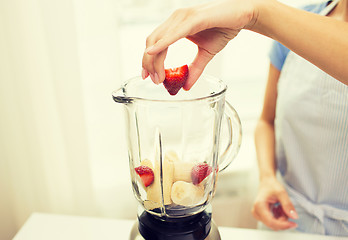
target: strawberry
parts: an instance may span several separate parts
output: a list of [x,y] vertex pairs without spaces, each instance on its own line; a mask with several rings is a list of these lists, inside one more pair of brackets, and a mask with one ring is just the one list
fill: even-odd
[[138,174],[142,181],[145,187],[146,187],[152,184],[154,180],[154,174],[153,170],[149,167],[145,166],[140,166],[135,168],[136,173]]
[[176,95],[178,92],[184,85],[188,77],[188,66],[186,65],[180,67],[171,69],[165,69],[165,79],[163,83],[163,84],[167,90],[170,94],[171,95]]
[[276,204],[271,205],[271,210],[274,217],[275,218],[277,219],[283,216],[286,216],[284,212],[280,203],[276,203]]
[[192,168],[191,173],[191,177],[193,184],[197,185],[201,183],[212,171],[212,167],[210,166],[206,163],[198,163]]

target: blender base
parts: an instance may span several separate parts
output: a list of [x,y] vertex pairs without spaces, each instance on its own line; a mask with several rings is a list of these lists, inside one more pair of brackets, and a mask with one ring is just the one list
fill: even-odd
[[220,234],[216,225],[211,219],[211,214],[208,214],[204,211],[197,216],[194,221],[187,221],[178,220],[177,222],[173,221],[168,222],[154,218],[153,216],[148,213],[144,212],[133,225],[130,235],[130,240],[197,240],[221,240]]

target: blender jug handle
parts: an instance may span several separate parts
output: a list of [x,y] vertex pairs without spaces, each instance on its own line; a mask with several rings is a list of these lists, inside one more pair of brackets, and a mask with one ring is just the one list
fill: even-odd
[[232,161],[237,155],[239,151],[241,143],[242,137],[242,128],[240,119],[236,111],[231,105],[231,104],[226,101],[225,104],[225,108],[224,117],[226,120],[228,131],[228,143],[223,153],[220,155],[219,160],[219,172],[220,172],[229,166]]

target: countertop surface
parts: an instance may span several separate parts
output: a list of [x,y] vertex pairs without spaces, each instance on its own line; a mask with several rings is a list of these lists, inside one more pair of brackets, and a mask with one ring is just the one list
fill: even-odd
[[[117,240],[128,240],[129,238],[130,231],[134,223],[134,220],[128,220],[86,217],[61,215],[34,213],[29,218],[13,239],[14,240]],[[267,231],[252,229],[220,227],[218,227],[223,240],[231,239],[244,240],[256,239],[259,240],[313,240],[325,240],[348,239],[348,238],[342,238],[298,233],[278,231],[280,232]]]

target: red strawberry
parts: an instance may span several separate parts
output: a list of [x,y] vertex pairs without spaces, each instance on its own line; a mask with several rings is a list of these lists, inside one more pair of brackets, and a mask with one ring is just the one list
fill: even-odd
[[140,166],[135,168],[136,173],[139,175],[145,187],[146,187],[152,184],[154,180],[154,174],[153,170],[149,167],[145,166]]
[[163,83],[163,84],[167,90],[171,95],[176,95],[178,92],[184,85],[188,77],[188,66],[186,65],[180,67],[171,69],[165,69],[165,79]]
[[273,214],[274,218],[278,219],[279,218],[283,216],[287,216],[286,215],[284,212],[280,203],[276,203],[276,204],[271,205],[271,210]]
[[198,163],[192,168],[191,173],[191,177],[193,184],[197,185],[198,184],[202,182],[212,171],[212,167],[210,166],[206,163]]

